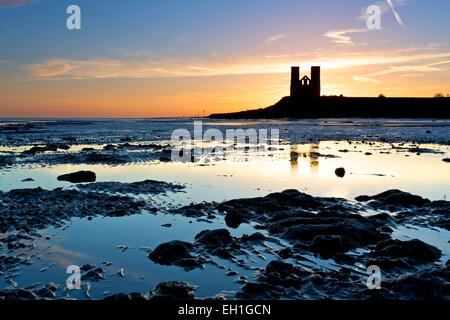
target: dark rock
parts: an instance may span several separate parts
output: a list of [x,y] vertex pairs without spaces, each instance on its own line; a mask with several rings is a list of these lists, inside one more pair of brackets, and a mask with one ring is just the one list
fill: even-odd
[[89,269],[86,273],[82,274],[81,279],[82,280],[97,281],[105,279],[103,275],[104,271],[104,269],[102,268],[98,268],[94,267],[94,268]]
[[54,298],[55,296],[55,295],[54,291],[53,291],[48,288],[44,286],[44,287],[41,288],[33,292],[39,297],[44,298]]
[[159,245],[154,251],[149,254],[149,258],[153,261],[157,262],[161,264],[170,265],[173,261],[184,258],[190,258],[192,257],[189,251],[192,247],[192,244],[185,242],[176,240],[170,242]]
[[86,264],[82,266],[81,265],[80,270],[85,271],[87,271],[91,269],[95,268],[95,266],[90,264]]
[[344,264],[351,265],[355,264],[356,260],[353,256],[343,253],[340,252],[333,256],[334,261],[339,264]]
[[[50,225],[55,226],[60,226],[74,217],[82,218],[87,217],[93,217],[97,215],[106,216],[114,216],[131,215],[141,213],[143,209],[150,210],[152,206],[144,201],[131,196],[123,196],[118,193],[145,194],[162,194],[169,190],[175,192],[184,187],[161,182],[155,183],[148,181],[129,184],[116,182],[110,183],[94,183],[77,185],[77,189],[67,189],[57,188],[53,190],[45,190],[41,188],[12,190],[6,193],[0,192],[0,233],[15,230],[22,230],[26,232],[32,232],[37,229],[43,229]],[[2,203],[9,204],[3,207]]]
[[305,213],[305,210],[316,210],[322,207],[326,207],[332,203],[336,204],[339,200],[331,198],[316,198],[296,190],[287,190],[277,193],[273,193],[263,197],[243,199],[237,199],[224,202],[217,205],[217,209],[221,212],[225,212],[229,215],[227,219],[229,224],[233,227],[243,222],[250,221],[264,223],[269,219],[278,216],[280,220],[282,216],[286,217],[292,215]]
[[269,283],[273,285],[280,285],[286,288],[295,287],[293,288],[299,289],[301,285],[302,278],[309,276],[310,273],[302,268],[294,266],[292,264],[277,260],[273,260],[266,267],[262,275],[259,279],[260,282],[264,282]]
[[[109,182],[100,182],[87,184],[77,185],[77,188],[81,190],[94,191],[113,193],[128,194],[154,194],[163,193],[167,191],[171,191],[175,192],[184,189],[183,186],[165,182],[152,180],[145,180],[131,183]],[[151,208],[154,209],[158,210],[155,208]]]
[[66,144],[48,144],[46,145],[47,151],[57,151],[58,149],[61,150],[66,150],[66,151],[70,149],[70,146]]
[[371,254],[372,257],[380,257],[389,259],[393,259],[406,258],[414,260],[419,263],[432,262],[438,260],[441,256],[441,252],[440,250],[417,239],[407,241],[395,240],[387,240],[379,243]]
[[374,196],[366,196],[368,195],[361,196],[354,198],[358,201],[362,202],[366,202],[372,200],[376,200],[375,206],[379,207],[389,205],[396,205],[404,207],[421,207],[430,203],[430,201],[419,196],[413,195],[409,193],[394,189],[395,190],[389,190]]
[[171,281],[167,282],[162,282],[157,285],[153,293],[152,300],[168,299],[171,300],[190,300],[194,299],[194,294],[196,287],[191,285],[186,282],[180,281]]
[[449,163],[450,163],[450,158],[446,158],[442,159],[442,161]]
[[336,176],[340,178],[343,178],[345,176],[346,172],[346,170],[345,169],[341,167],[342,168],[337,168],[335,171]]
[[289,248],[283,248],[285,249],[278,250],[277,253],[282,259],[287,259],[293,256],[293,253],[291,249]]
[[223,247],[227,247],[231,245],[235,245],[236,241],[230,234],[228,230],[224,229],[219,229],[215,230],[205,230],[201,232],[195,236],[195,240],[200,243],[206,247],[213,248]]
[[191,270],[198,267],[203,269],[203,259],[191,255],[190,250],[192,250],[193,246],[191,243],[175,240],[170,242],[161,244],[153,251],[149,255],[149,259],[157,263],[164,265],[176,265],[184,268],[187,270]]
[[187,217],[195,217],[199,218],[200,217],[207,216],[212,213],[211,210],[214,205],[212,204],[200,203],[198,204],[193,204],[179,208],[173,211],[173,213],[180,214]]
[[354,245],[351,240],[347,237],[342,235],[318,235],[313,238],[312,242],[310,247],[312,251],[320,254],[323,258],[328,259],[334,256],[335,254],[345,252],[349,250],[354,247]]
[[20,300],[37,300],[37,297],[35,293],[31,291],[23,289],[6,289],[2,291],[0,291],[0,301],[3,300],[9,301]]
[[252,242],[255,243],[260,243],[268,239],[267,238],[267,237],[263,235],[263,234],[259,232],[255,232],[254,234],[248,235],[244,234],[240,239],[241,242],[244,243]]
[[273,286],[267,283],[246,283],[242,288],[243,292],[249,296],[252,297],[264,298],[263,297],[269,298],[273,298],[272,292],[275,288]]
[[43,147],[37,146],[35,146],[26,151],[22,152],[22,154],[27,155],[34,155],[37,153],[41,153],[49,151],[53,151],[54,152],[58,150],[58,149],[63,150],[69,150],[70,148],[71,147],[65,144],[49,144]]
[[225,217],[225,221],[228,227],[229,226],[231,228],[238,228],[241,223],[245,220],[243,216],[239,211],[235,210],[231,209],[233,210],[228,211]]
[[105,301],[143,301],[147,300],[147,296],[143,295],[139,293],[132,293],[128,294],[121,293],[113,295],[104,298]]
[[107,145],[106,145],[102,148],[105,150],[113,151],[116,150],[116,146],[109,144]]
[[90,152],[84,156],[83,162],[86,163],[97,163],[116,164],[120,164],[127,163],[129,160],[126,155],[107,154],[96,151],[92,152]]
[[[334,218],[327,218],[307,219],[301,222],[305,224],[298,224],[288,228],[283,234],[283,238],[295,241],[311,241],[317,236],[327,235],[336,236],[344,236],[339,243],[340,243],[342,250],[346,251],[358,246],[362,246],[370,244],[374,244],[382,240],[389,238],[389,236],[377,230],[374,225],[365,219],[360,217],[358,221],[355,216],[355,219],[346,218],[342,218],[338,220]],[[326,242],[327,238],[319,238],[316,248],[320,248],[319,244]]]
[[424,269],[415,274],[401,275],[390,281],[384,284],[387,286],[399,296],[403,299],[412,300],[448,300],[450,297],[450,271],[447,265],[442,266],[433,266]]
[[72,173],[64,175],[59,176],[57,179],[60,181],[67,181],[73,183],[94,182],[96,181],[96,175],[94,172],[88,171],[80,171],[78,172]]
[[[36,153],[40,153],[48,151],[52,151],[45,147],[41,147],[35,146],[27,150],[22,152],[22,154],[27,155],[35,155]],[[55,149],[54,151],[56,151]]]
[[373,215],[367,218],[369,221],[378,226],[383,227],[381,226],[391,225],[395,223],[395,219],[390,215],[387,213],[382,213],[374,215]]
[[7,155],[0,155],[0,167],[5,166],[12,166],[15,160],[15,157]]
[[56,292],[54,291],[58,290],[59,286],[57,284],[53,283],[48,283],[50,284],[46,284],[44,287],[52,291],[52,292]]

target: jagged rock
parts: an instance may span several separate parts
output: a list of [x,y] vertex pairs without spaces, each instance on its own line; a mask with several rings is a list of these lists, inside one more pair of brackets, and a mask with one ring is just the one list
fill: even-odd
[[108,301],[143,301],[147,300],[148,297],[144,295],[143,295],[140,293],[135,292],[128,294],[120,293],[109,296],[103,299],[103,300]]
[[43,287],[39,289],[34,291],[34,292],[38,297],[45,298],[54,298],[55,296],[55,292],[51,290],[51,289],[44,286],[45,287]]
[[[437,261],[441,256],[441,252],[440,250],[417,239],[407,241],[395,240],[388,240],[378,243],[370,255],[374,260],[370,263],[382,265],[388,267],[397,265],[398,259],[407,259],[408,264],[414,263],[417,264]],[[402,261],[398,263],[403,265]]]
[[8,231],[19,230],[30,233],[37,229],[43,229],[49,226],[60,226],[75,217],[83,218],[97,216],[116,216],[131,215],[141,213],[143,209],[151,210],[153,206],[146,202],[135,197],[121,195],[121,191],[132,191],[127,193],[133,193],[132,189],[138,194],[162,194],[169,190],[175,192],[181,190],[183,186],[175,185],[162,182],[145,181],[130,184],[126,183],[108,182],[85,184],[77,185],[77,189],[69,189],[57,188],[53,190],[45,190],[39,187],[32,189],[15,189],[5,193],[0,191],[0,234]]
[[273,260],[266,267],[264,271],[263,275],[260,280],[265,281],[272,284],[281,285],[284,287],[293,287],[299,289],[301,284],[301,278],[308,276],[310,273],[302,268],[293,266],[292,264],[277,260]]
[[244,222],[245,220],[243,215],[236,210],[229,210],[226,215],[225,217],[225,221],[228,227],[229,226],[231,228],[238,228],[240,224]]
[[349,250],[354,247],[352,240],[348,237],[344,235],[318,235],[313,238],[310,248],[314,252],[320,253],[323,258],[327,259],[333,257],[335,254],[345,252]]
[[201,232],[195,236],[196,244],[200,245],[204,248],[210,253],[218,256],[222,258],[228,259],[233,258],[233,253],[237,252],[241,247],[239,240],[231,236],[228,230],[224,229],[218,229],[216,230],[205,230]]
[[[97,267],[89,265],[84,265],[86,266],[83,266],[86,271],[85,273],[81,275],[81,280],[84,280],[97,281],[105,279],[103,275],[104,271],[104,269],[100,267],[97,268]],[[92,267],[88,269],[88,266],[90,266]]]
[[152,296],[151,300],[162,300],[166,299],[173,300],[190,300],[194,299],[194,294],[196,287],[189,284],[189,283],[181,281],[170,281],[168,282],[162,282],[158,284],[153,292],[153,296]]
[[339,252],[333,256],[333,258],[336,263],[343,264],[351,265],[355,264],[356,260],[353,256],[343,253]]
[[355,200],[362,202],[367,202],[373,200],[375,200],[369,203],[372,207],[379,208],[385,207],[390,205],[395,206],[399,206],[408,208],[413,207],[421,207],[430,203],[430,201],[419,196],[415,195],[395,189],[389,190],[374,196],[369,196],[365,195],[356,197]]
[[285,249],[278,250],[277,253],[282,259],[287,259],[293,256],[293,253],[291,249],[289,248],[283,248]]
[[[339,219],[333,218],[310,218],[298,220],[295,225],[290,226],[282,235],[283,238],[293,241],[311,242],[311,246],[316,236],[340,236],[337,243],[333,245],[332,240],[337,238],[330,237],[320,237],[316,239],[316,245],[309,247],[317,252],[327,253],[332,255],[338,252],[345,252],[353,248],[373,244],[385,239],[389,238],[389,235],[378,230],[368,220],[361,217],[355,217],[355,219],[349,218],[343,218]],[[329,249],[324,247],[324,243],[328,243],[333,247]]]
[[258,243],[262,242],[268,239],[268,238],[261,233],[260,232],[256,232],[250,235],[245,234],[239,239],[241,243],[247,243],[251,242]]
[[414,274],[403,274],[384,284],[386,286],[398,296],[399,296],[403,299],[412,300],[442,300],[440,299],[448,300],[450,297],[450,272],[449,265],[445,264],[444,266],[435,266],[429,267]]
[[161,244],[153,251],[148,255],[149,259],[157,263],[164,265],[176,265],[184,268],[187,270],[191,270],[198,267],[203,269],[203,260],[202,258],[191,255],[190,250],[192,250],[193,246],[191,243],[176,240],[170,242]]
[[277,289],[275,288],[269,284],[265,283],[247,283],[242,287],[242,291],[249,297],[267,298],[270,299],[279,297],[279,294],[275,292],[276,293],[272,292]]
[[225,247],[232,245],[235,245],[236,242],[234,238],[231,236],[229,231],[225,229],[218,229],[216,230],[205,230],[201,232],[195,236],[195,240],[205,246],[210,248]]
[[6,289],[2,291],[0,291],[0,300],[36,300],[38,299],[35,293],[31,291],[23,289]]
[[149,180],[145,180],[143,181],[134,182],[130,183],[110,182],[101,182],[86,184],[77,185],[77,188],[84,191],[90,191],[105,192],[117,194],[154,194],[163,193],[167,191],[172,191],[174,192],[182,190],[184,188],[183,186],[165,182],[161,181]]

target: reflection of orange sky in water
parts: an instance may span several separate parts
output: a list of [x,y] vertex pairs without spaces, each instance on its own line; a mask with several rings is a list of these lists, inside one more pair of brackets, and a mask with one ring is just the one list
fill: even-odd
[[[393,149],[390,143],[361,144],[356,142],[344,142],[321,141],[320,143],[294,146],[281,145],[278,151],[256,152],[234,152],[224,161],[210,162],[205,165],[186,163],[148,163],[109,167],[98,165],[59,165],[49,168],[38,168],[31,170],[5,172],[2,178],[2,185],[9,186],[31,176],[36,180],[35,184],[47,189],[52,189],[62,185],[55,178],[61,174],[83,170],[96,171],[99,181],[133,182],[151,179],[188,185],[189,198],[193,201],[221,201],[228,199],[266,195],[271,192],[293,189],[297,189],[316,196],[333,196],[351,198],[363,194],[375,194],[391,189],[399,189],[436,200],[450,197],[450,165],[441,159],[450,157],[450,150],[448,146],[428,145],[419,145],[420,148],[428,148],[444,152],[440,154],[414,153]],[[343,179],[336,177],[335,169],[339,167],[344,167],[347,173]],[[311,152],[317,152],[323,155],[332,155],[336,158],[310,156]],[[291,156],[292,151],[300,153],[296,162]],[[413,143],[402,145],[395,143],[396,147],[413,147]],[[348,152],[338,152],[346,148]],[[364,155],[369,151],[373,155]]]
[[[189,193],[193,201],[221,201],[225,199],[265,195],[270,192],[292,189],[298,189],[313,195],[351,198],[363,194],[374,194],[394,188],[437,200],[450,195],[450,165],[441,159],[450,156],[450,150],[447,146],[422,145],[418,147],[439,150],[443,154],[419,154],[392,149],[392,145],[387,143],[364,144],[343,142],[321,141],[321,143],[292,146],[282,144],[278,150],[259,153],[251,152],[234,152],[224,161],[212,162],[205,166],[191,163],[171,163],[132,165],[111,167],[96,165],[63,165],[54,167],[52,175],[56,176],[68,172],[83,170],[95,171],[102,181],[134,182],[149,179],[186,184],[192,189]],[[347,173],[343,179],[336,177],[335,169],[339,167],[344,167]],[[297,161],[291,157],[292,151],[299,153]],[[321,153],[324,157],[310,156],[314,152]],[[413,147],[413,144],[405,144],[401,147]],[[364,155],[369,151],[373,155]],[[345,149],[349,152],[338,152]],[[325,157],[330,155],[337,157]],[[386,154],[381,152],[391,152]]]
[[81,252],[71,250],[63,248],[54,244],[49,247],[48,244],[38,241],[37,240],[36,245],[38,252],[43,253],[39,256],[41,256],[42,260],[56,263],[59,266],[64,269],[71,265],[74,265],[77,260],[81,258],[87,260],[89,256]]

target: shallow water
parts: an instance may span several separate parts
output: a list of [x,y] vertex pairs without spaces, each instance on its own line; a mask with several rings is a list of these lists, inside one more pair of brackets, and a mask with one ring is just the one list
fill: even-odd
[[[372,145],[344,142],[326,141],[315,144],[293,145],[280,145],[276,151],[255,154],[242,152],[233,154],[224,161],[213,161],[206,163],[162,163],[158,161],[111,166],[101,165],[27,165],[1,170],[0,190],[7,191],[16,188],[30,188],[39,186],[46,189],[71,186],[70,183],[56,181],[59,175],[80,170],[90,170],[96,172],[98,181],[134,182],[149,179],[185,184],[188,186],[187,195],[183,195],[184,200],[201,201],[221,201],[238,197],[252,197],[293,188],[317,196],[330,196],[350,199],[362,194],[374,194],[390,189],[395,188],[435,200],[450,198],[450,165],[441,160],[450,156],[450,147],[438,145],[419,145],[434,152],[418,154],[402,149],[393,149],[391,144],[379,143]],[[334,172],[337,167],[344,167],[347,175],[342,179],[337,177]],[[32,182],[21,182],[32,177]],[[314,153],[325,155],[316,157]],[[299,157],[291,156],[295,152]]]

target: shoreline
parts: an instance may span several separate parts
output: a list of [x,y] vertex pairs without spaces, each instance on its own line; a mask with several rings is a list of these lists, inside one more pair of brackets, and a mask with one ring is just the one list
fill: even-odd
[[284,118],[307,119],[332,118],[385,118],[389,119],[394,118],[417,119],[450,119],[450,98],[390,98],[382,97],[376,98],[356,97],[323,96],[318,98],[283,97],[280,101],[270,107],[231,113],[211,114],[209,119],[275,119]]

